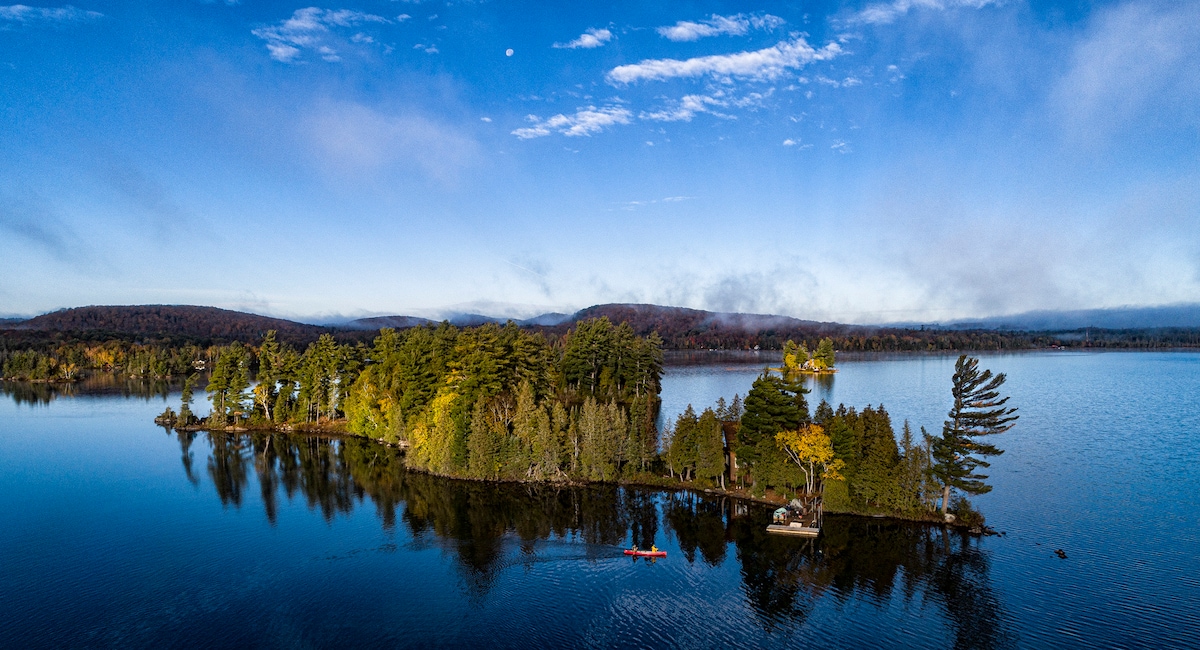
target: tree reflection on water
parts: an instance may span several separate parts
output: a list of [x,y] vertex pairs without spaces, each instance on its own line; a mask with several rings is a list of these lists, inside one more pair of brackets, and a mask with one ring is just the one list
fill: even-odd
[[[661,534],[673,535],[687,563],[702,562],[714,568],[736,557],[746,601],[764,630],[793,629],[804,624],[816,606],[828,598],[838,608],[855,599],[886,609],[897,594],[909,605],[939,607],[954,633],[956,648],[987,648],[1011,645],[1003,624],[1004,610],[990,583],[988,557],[975,538],[933,527],[857,517],[827,515],[821,539],[805,540],[766,534],[771,508],[723,497],[606,485],[582,487],[500,484],[445,479],[406,471],[400,451],[367,440],[257,432],[205,434],[209,443],[208,474],[223,505],[241,508],[254,469],[267,519],[275,525],[281,493],[290,501],[300,496],[328,521],[369,499],[386,530],[394,530],[398,515],[418,544],[435,544],[451,553],[472,597],[486,594],[502,570],[513,563],[509,550],[514,539],[527,559],[533,556],[536,542],[571,538],[588,558],[612,557],[618,547],[633,543],[644,548],[663,542]],[[178,433],[187,479],[194,482],[191,449],[195,434]]]
[[183,381],[178,379],[164,380],[125,377],[110,373],[92,373],[81,381],[70,383],[57,383],[18,381],[0,381],[0,394],[8,395],[19,405],[46,405],[61,397],[93,396],[119,396],[129,398],[140,398],[148,401],[152,399],[165,399],[174,391],[178,391]]

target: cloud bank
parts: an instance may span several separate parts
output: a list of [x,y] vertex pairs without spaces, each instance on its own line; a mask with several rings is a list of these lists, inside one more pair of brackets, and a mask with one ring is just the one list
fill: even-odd
[[290,18],[281,21],[277,24],[252,30],[252,34],[265,41],[271,57],[278,61],[288,63],[298,60],[304,49],[315,50],[325,61],[334,62],[341,60],[338,52],[325,41],[332,27],[351,27],[368,23],[390,23],[391,21],[380,16],[353,10],[326,10],[315,6],[296,10]]
[[819,49],[815,49],[800,35],[791,40],[781,42],[774,46],[755,51],[746,51],[730,54],[697,57],[683,60],[673,59],[652,59],[613,68],[606,76],[608,82],[615,85],[635,83],[641,81],[661,81],[676,78],[712,77],[719,79],[736,78],[758,80],[773,80],[790,70],[797,69],[812,62],[830,60],[843,52],[840,46],[832,42]]
[[657,33],[663,37],[675,42],[697,41],[701,38],[722,35],[740,36],[748,33],[751,28],[767,31],[773,30],[786,22],[781,18],[769,14],[753,15],[738,14],[731,16],[722,16],[713,14],[710,19],[698,22],[688,21],[680,21],[671,26],[663,26],[656,29]]

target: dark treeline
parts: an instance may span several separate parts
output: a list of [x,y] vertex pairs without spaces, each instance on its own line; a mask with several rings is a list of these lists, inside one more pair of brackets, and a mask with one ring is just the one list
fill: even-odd
[[[417,540],[435,541],[454,557],[468,592],[476,596],[487,594],[519,544],[522,556],[537,552],[539,541],[578,536],[589,557],[611,558],[629,541],[645,548],[673,534],[686,561],[718,566],[731,561],[739,563],[744,597],[764,630],[799,629],[823,597],[843,602],[855,596],[882,606],[896,594],[915,606],[941,608],[956,637],[955,647],[1003,647],[1010,641],[1003,629],[1004,609],[990,585],[988,561],[974,538],[943,529],[848,517],[827,517],[821,539],[802,542],[765,533],[769,508],[731,498],[708,498],[689,492],[670,493],[611,485],[581,487],[500,485],[448,479],[407,471],[401,451],[372,441],[256,431],[241,433],[174,432],[181,445],[184,471],[192,482],[211,481],[222,504],[239,508],[256,492],[271,523],[277,520],[280,499],[301,500],[329,520],[370,502],[387,531],[402,525]],[[207,443],[207,459],[197,455],[197,442]]]
[[[301,352],[268,334],[257,347],[234,343],[219,350],[206,388],[212,407],[204,426],[267,428],[343,423],[349,433],[406,446],[410,467],[444,475],[484,479],[614,481],[648,472],[657,458],[658,434],[654,424],[658,412],[663,353],[656,337],[636,337],[628,326],[601,319],[580,322],[567,334],[552,341],[510,323],[460,329],[444,323],[399,331],[384,329],[371,346],[342,344],[325,334]],[[160,420],[180,426],[199,426],[198,418],[191,414],[191,388],[186,386],[181,412],[166,412]]]

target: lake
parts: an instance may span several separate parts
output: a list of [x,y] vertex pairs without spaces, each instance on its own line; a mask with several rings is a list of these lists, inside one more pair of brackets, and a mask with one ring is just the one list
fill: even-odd
[[[1017,427],[996,440],[1007,451],[990,468],[994,492],[973,499],[1002,536],[979,538],[885,520],[830,516],[820,540],[767,537],[768,507],[701,494],[604,486],[561,489],[453,481],[406,472],[395,451],[364,441],[274,434],[175,434],[154,425],[151,418],[179,397],[172,386],[103,381],[62,391],[44,386],[0,385],[0,628],[0,639],[9,647],[117,646],[318,647],[723,647],[806,646],[845,647],[1200,647],[1200,353],[1039,352],[983,356],[981,366],[1008,374],[1006,389],[1022,415]],[[948,408],[952,355],[841,359],[837,375],[812,383],[808,401],[886,406],[898,430],[904,419],[937,433]],[[672,356],[663,385],[663,418],[745,392],[773,355],[696,354]],[[666,549],[669,557],[651,562],[621,555],[629,543]]]

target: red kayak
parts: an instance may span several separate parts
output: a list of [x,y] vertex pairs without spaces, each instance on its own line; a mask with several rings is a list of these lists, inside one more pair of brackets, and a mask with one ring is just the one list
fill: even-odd
[[639,550],[627,549],[623,551],[625,555],[648,557],[666,557],[667,553],[664,551],[655,551]]

